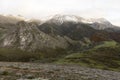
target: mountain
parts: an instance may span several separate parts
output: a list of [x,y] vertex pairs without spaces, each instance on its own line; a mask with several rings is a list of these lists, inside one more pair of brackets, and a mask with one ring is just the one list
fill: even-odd
[[[40,20],[35,19],[27,20],[23,17],[19,15],[18,17],[11,16],[2,16],[1,14],[0,19],[1,20],[0,27],[0,46],[3,47],[9,47],[20,48],[18,49],[33,51],[38,49],[49,48],[58,48],[56,47],[63,48],[68,48],[72,46],[72,48],[77,46],[79,50],[82,45],[88,45],[85,42],[86,37],[91,43],[96,42],[106,41],[111,40],[120,41],[118,33],[119,34],[120,34],[119,31],[120,28],[113,25],[108,21],[107,20],[102,18],[98,19],[85,19],[81,17],[72,15],[56,15],[51,17],[45,21],[43,22]],[[115,36],[113,35],[118,34]],[[20,21],[23,20],[25,21]]]
[[48,18],[47,22],[52,23],[50,22],[55,23],[58,25],[59,25],[65,22],[73,22],[77,23],[83,20],[83,18],[81,17],[76,16],[72,15],[63,15],[57,14],[53,16],[49,18]]
[[31,19],[26,21],[29,23],[33,23],[37,25],[43,24],[42,23],[42,21],[38,19]]
[[101,18],[102,19],[86,19],[78,16],[70,15],[56,15],[51,17],[44,21],[35,19],[26,20],[21,16],[16,17],[12,16],[2,16],[1,14],[0,19],[0,61],[32,61],[45,63],[46,62],[66,64],[77,64],[83,66],[98,68],[103,69],[115,70],[120,71],[119,67],[120,65],[120,49],[119,51],[120,45],[120,28],[116,26],[115,26],[105,19]]
[[[0,23],[0,47],[15,48],[21,49],[22,50],[31,51],[40,50],[48,48],[50,48],[54,49],[58,48],[69,49],[67,48],[74,49],[72,48],[76,49],[81,50],[81,47],[85,47],[89,44],[93,44],[94,42],[98,42],[111,40],[120,41],[119,36],[119,35],[114,36],[115,34],[119,34],[119,31],[118,32],[112,30],[117,28],[109,22],[104,19],[92,19],[90,20],[82,18],[77,16],[71,15],[56,15],[43,22],[40,20],[32,19],[28,21],[20,21],[24,18],[13,17],[13,16],[8,17],[2,16],[2,18],[0,18],[0,20],[6,20],[6,17],[8,21]],[[87,38],[87,42],[86,44],[86,40]],[[13,20],[18,19],[15,21]],[[99,25],[100,27],[97,26]],[[119,30],[119,28],[117,29],[118,30]],[[19,17],[21,17],[20,15]]]
[[54,38],[50,36],[47,34],[46,34],[38,29],[35,24],[31,23],[27,23],[23,21],[18,22],[17,24],[13,25],[14,27],[11,31],[10,29],[6,30],[6,32],[2,35],[1,36],[0,41],[0,45],[1,47],[5,47],[20,48],[18,49],[33,51],[38,49],[51,48],[60,47],[65,48],[67,45],[67,43],[65,39],[59,36],[57,36]]
[[96,30],[92,28],[91,27],[89,24],[83,23],[81,22],[82,18],[76,16],[70,15],[72,16],[68,15],[57,15],[53,16],[53,17],[49,19],[45,22],[39,26],[39,29],[44,32],[50,35],[50,34],[52,35],[56,35],[67,36],[71,38],[71,39],[78,40],[82,39],[84,37],[88,37],[93,34]]
[[112,24],[107,20],[103,18],[93,19],[95,18],[86,19],[88,18],[83,18],[78,16],[72,15],[62,15],[59,14],[52,16],[48,18],[47,19],[45,22],[42,23],[48,22],[51,23],[55,23],[57,25],[61,25],[63,23],[68,22],[79,23],[83,23],[88,24],[93,28],[97,30],[105,30],[111,32],[112,32],[116,31],[114,32],[118,31],[116,32],[120,31],[120,28],[119,27]]
[[120,55],[119,57],[120,53],[120,49],[119,51],[120,46],[120,45],[119,45],[114,41],[107,41],[103,42],[99,44],[98,44],[94,47],[85,51],[74,53],[71,54],[59,59],[60,60],[56,61],[56,63],[61,64],[77,64],[85,67],[88,66],[86,67],[96,68],[108,70],[111,70],[120,71],[119,67],[120,65],[119,63],[120,59]]
[[120,31],[120,27],[113,25],[109,22],[105,22],[101,23],[96,22],[92,24],[91,23],[91,27],[92,27],[97,30],[104,30],[108,32],[119,32]]
[[16,16],[10,15],[3,16],[5,15],[0,15],[0,23],[7,23],[16,24],[17,22],[25,20],[25,18],[20,15]]
[[93,24],[91,26],[96,29],[101,30],[103,30],[107,28],[113,28],[114,26],[108,21],[104,19],[95,19],[97,20],[93,20]]

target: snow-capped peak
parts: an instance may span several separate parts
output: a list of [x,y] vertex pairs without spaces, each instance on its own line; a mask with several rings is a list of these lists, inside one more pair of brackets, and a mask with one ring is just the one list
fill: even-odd
[[90,19],[92,22],[103,23],[107,23],[105,22],[109,23],[109,21],[103,18],[93,19],[94,18]]
[[51,22],[59,24],[61,24],[65,22],[73,22],[77,23],[81,21],[83,18],[77,16],[71,15],[62,15],[56,14],[58,15],[55,15],[49,18],[48,21]]
[[46,21],[52,22],[57,24],[61,24],[60,25],[65,22],[73,22],[77,23],[81,22],[86,23],[106,23],[110,24],[110,22],[103,18],[93,19],[95,18],[88,18],[90,19],[79,17],[80,16],[70,15],[63,15],[57,14],[53,16],[51,16],[48,18],[46,18]]
[[106,23],[111,23],[109,21],[103,18],[100,18],[96,19],[92,18],[86,19],[84,18],[82,21],[82,22],[87,23],[103,23],[101,24]]
[[79,22],[77,21],[81,20],[81,18],[73,15],[57,15],[53,16],[52,20],[53,19],[61,21],[70,21]]

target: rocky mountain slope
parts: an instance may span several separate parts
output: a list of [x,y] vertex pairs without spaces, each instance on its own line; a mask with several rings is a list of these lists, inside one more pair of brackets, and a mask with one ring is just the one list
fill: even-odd
[[31,50],[33,51],[39,49],[48,48],[52,48],[59,47],[66,48],[68,44],[64,38],[59,36],[54,37],[54,39],[52,36],[48,36],[50,35],[43,33],[45,32],[40,31],[36,25],[32,23],[29,23],[22,21],[14,25],[12,25],[13,28],[11,29],[7,28],[7,31],[6,29],[2,30],[3,31],[5,30],[4,35],[3,33],[3,36],[1,32],[0,45],[2,47],[6,47],[19,48],[23,50]]
[[35,19],[27,21],[20,21],[25,19],[20,17],[20,18],[12,16],[2,16],[1,14],[0,21],[1,19],[0,24],[0,46],[3,47],[7,47],[20,48],[18,49],[33,51],[38,49],[53,48],[64,48],[64,49],[74,45],[74,47],[80,45],[78,48],[84,44],[85,44],[84,39],[85,38],[86,38],[92,42],[96,41],[98,39],[102,41],[109,40],[114,40],[119,41],[119,37],[120,36],[116,35],[118,38],[110,35],[118,34],[119,34],[119,30],[120,28],[113,25],[111,23],[104,19],[85,19],[77,16],[71,15],[56,15],[47,20],[43,22]]
[[[44,56],[51,54],[48,56],[57,56],[57,54],[62,54],[63,57],[63,54],[71,54],[71,52],[78,52],[87,50],[92,48],[98,44],[104,41],[116,41],[118,44],[120,41],[120,32],[119,30],[120,28],[113,25],[108,21],[104,19],[84,19],[84,18],[72,15],[55,15],[45,21],[39,20],[35,20],[35,19],[27,21],[26,20],[19,18],[13,18],[13,16],[8,19],[8,17],[4,16],[0,17],[0,51],[4,51],[2,53],[6,53],[6,54],[10,52],[13,53],[16,53],[16,51],[14,52],[14,50],[17,49],[24,51],[41,53],[41,55],[45,54]],[[13,51],[10,51],[8,52],[4,49],[14,49]],[[2,55],[3,58],[3,54],[0,54]],[[6,58],[7,56],[4,55]],[[22,19],[24,20],[22,21],[21,21]],[[6,22],[3,21],[5,20]]]
[[83,23],[91,25],[91,27],[98,30],[102,30],[109,29],[109,28],[113,30],[114,31],[115,30],[116,31],[120,31],[120,28],[119,27],[112,24],[107,20],[103,18],[100,18],[96,19],[92,18],[88,19],[73,15],[63,15],[57,14],[48,18],[47,19],[46,21],[50,23],[55,23],[57,25],[61,25],[62,23],[69,22],[79,23]]

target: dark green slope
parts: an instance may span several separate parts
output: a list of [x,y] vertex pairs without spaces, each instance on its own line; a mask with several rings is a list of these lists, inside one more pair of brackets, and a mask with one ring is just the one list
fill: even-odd
[[83,66],[95,68],[105,69],[106,71],[106,69],[120,71],[120,44],[119,44],[114,41],[107,41],[105,42],[101,43],[103,44],[98,45],[93,48],[86,51],[81,52],[77,53],[74,53],[67,56],[62,59],[61,59],[55,63],[64,64],[77,64]]
[[58,25],[54,23],[48,23],[50,22],[46,23],[48,22],[45,23],[39,26],[39,29],[44,32],[48,34],[55,35],[67,36],[68,37],[74,40],[80,40],[85,37],[89,37],[94,34],[97,30],[94,29],[89,26],[88,24],[80,23],[69,22],[65,22],[60,25]]

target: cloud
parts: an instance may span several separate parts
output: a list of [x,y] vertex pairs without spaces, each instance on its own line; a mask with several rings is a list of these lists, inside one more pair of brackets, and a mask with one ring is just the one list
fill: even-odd
[[[93,17],[95,18],[102,17],[106,18],[112,22],[116,24],[116,19],[117,21],[117,26],[119,21],[120,23],[120,7],[119,3],[120,5],[120,0],[0,0],[0,13],[3,14],[11,14],[16,15],[20,14],[28,18],[41,18],[43,17],[52,15],[57,14],[72,14],[81,16],[86,17]],[[114,21],[115,19],[115,23]]]

